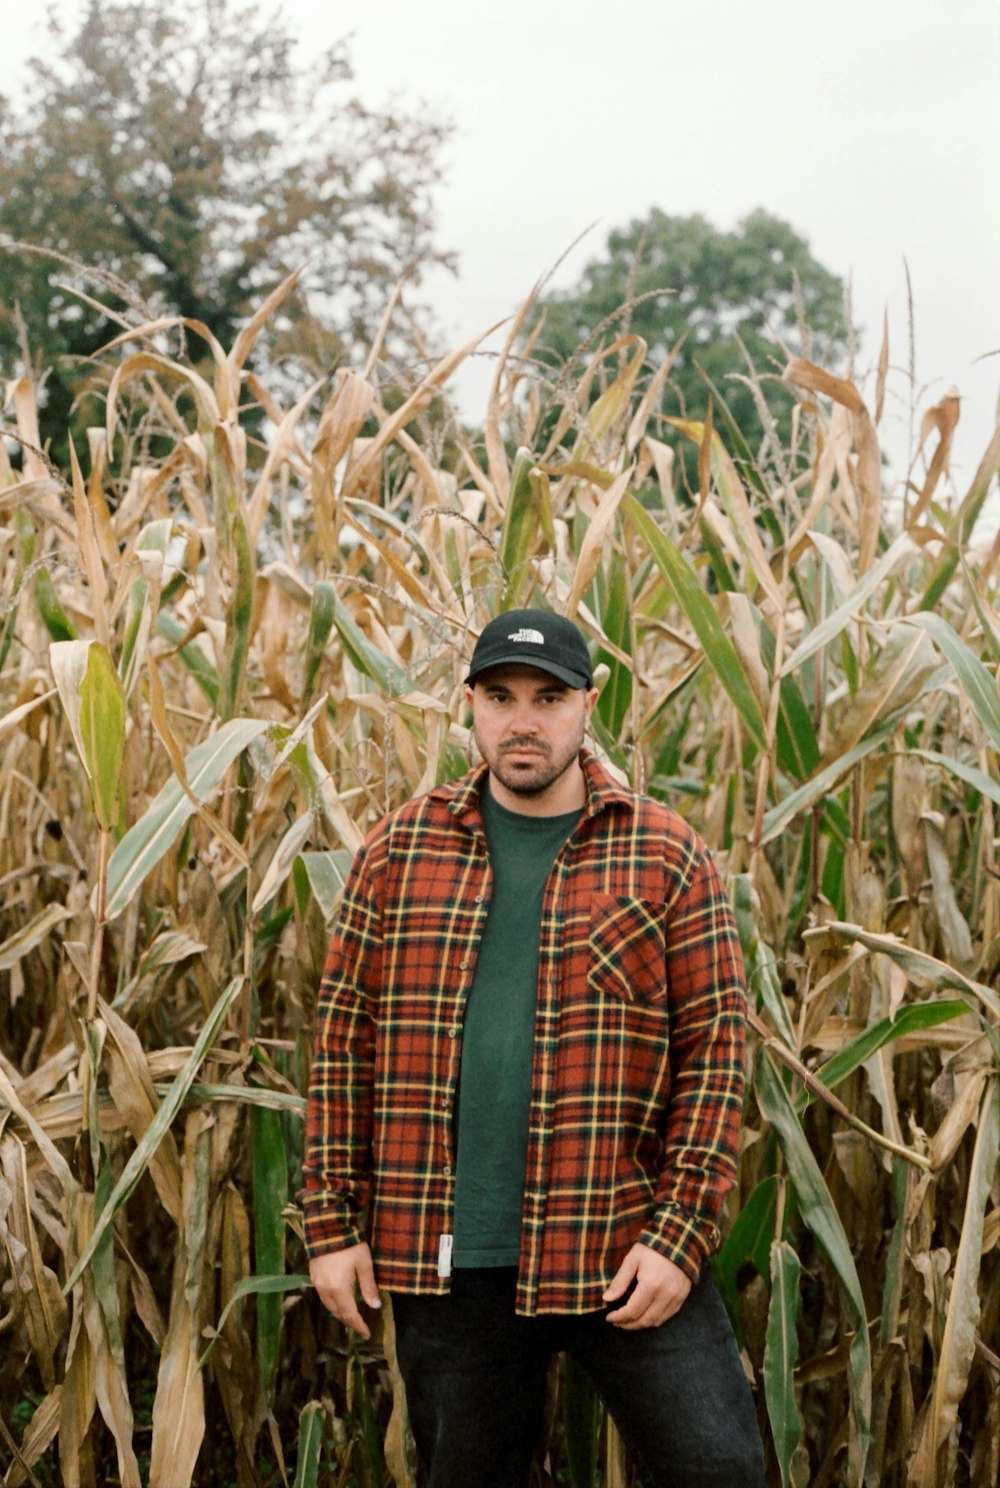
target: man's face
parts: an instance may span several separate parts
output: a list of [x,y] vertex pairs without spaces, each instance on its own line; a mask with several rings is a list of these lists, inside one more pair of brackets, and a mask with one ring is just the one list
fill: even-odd
[[466,693],[473,712],[473,729],[476,743],[493,776],[514,796],[531,799],[556,790],[568,771],[575,767],[587,724],[597,696],[597,690],[572,689],[546,673],[530,666],[513,664],[496,667],[481,675]]

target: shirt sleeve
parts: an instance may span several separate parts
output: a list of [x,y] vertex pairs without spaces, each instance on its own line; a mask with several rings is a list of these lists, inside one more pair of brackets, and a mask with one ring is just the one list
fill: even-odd
[[725,890],[710,857],[704,853],[688,884],[668,915],[666,931],[666,971],[670,1045],[671,1087],[665,1127],[665,1158],[656,1194],[657,1210],[639,1239],[670,1259],[696,1281],[703,1263],[719,1244],[718,1220],[726,1193],[735,1184],[744,1080],[746,1002],[744,969],[735,921]]
[[303,1207],[306,1249],[310,1256],[345,1248],[365,1240],[364,1219],[370,1191],[375,1031],[382,966],[381,908],[368,845],[359,850],[349,873],[318,996],[314,1049],[307,1106],[304,1187],[300,1196]]

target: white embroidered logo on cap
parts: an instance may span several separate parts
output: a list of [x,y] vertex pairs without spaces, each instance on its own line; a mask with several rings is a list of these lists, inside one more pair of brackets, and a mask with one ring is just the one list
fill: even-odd
[[545,639],[543,634],[539,631],[535,629],[523,627],[517,631],[508,635],[508,640],[515,642],[530,643],[540,645],[544,645]]

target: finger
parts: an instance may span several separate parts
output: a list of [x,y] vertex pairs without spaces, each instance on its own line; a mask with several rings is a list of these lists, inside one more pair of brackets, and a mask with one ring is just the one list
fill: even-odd
[[647,1313],[653,1310],[656,1299],[656,1293],[649,1285],[639,1282],[624,1306],[607,1315],[606,1321],[619,1326],[647,1326],[645,1319]]
[[335,1294],[335,1304],[329,1308],[338,1319],[366,1340],[371,1338],[370,1330],[359,1310],[352,1290],[346,1294],[342,1293]]
[[603,1294],[603,1301],[608,1302],[613,1302],[619,1299],[625,1292],[635,1277],[637,1269],[637,1263],[628,1254]]
[[352,1275],[347,1285],[340,1281],[334,1283],[321,1277],[314,1282],[316,1290],[322,1304],[331,1314],[366,1338],[370,1336],[369,1330],[357,1307],[354,1292]]
[[373,1308],[381,1308],[381,1302],[375,1278],[373,1263],[370,1252],[366,1250],[358,1259],[356,1270],[358,1287],[366,1304]]
[[679,1311],[688,1293],[664,1295],[651,1287],[644,1306],[638,1287],[626,1306],[614,1313],[608,1314],[606,1320],[628,1330],[660,1326]]

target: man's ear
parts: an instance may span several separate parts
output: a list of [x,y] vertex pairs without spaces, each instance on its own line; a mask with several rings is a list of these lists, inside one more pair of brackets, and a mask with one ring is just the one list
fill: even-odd
[[465,688],[465,695],[467,704],[471,709],[473,701],[473,690],[472,686],[466,685]]

